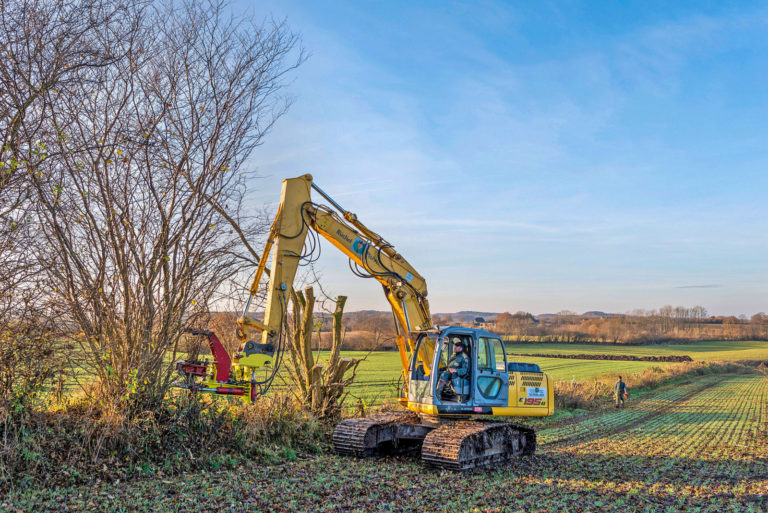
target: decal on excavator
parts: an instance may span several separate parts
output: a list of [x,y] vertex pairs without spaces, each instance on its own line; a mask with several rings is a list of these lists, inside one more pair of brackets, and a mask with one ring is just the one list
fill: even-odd
[[354,242],[352,244],[352,250],[359,255],[362,255],[367,245],[363,240],[358,237],[359,238],[355,238]]
[[544,387],[527,387],[527,398],[535,398],[542,399],[546,398],[547,389]]

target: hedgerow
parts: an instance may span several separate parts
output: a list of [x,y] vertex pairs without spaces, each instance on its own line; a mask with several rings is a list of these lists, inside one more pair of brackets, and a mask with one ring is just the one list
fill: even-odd
[[282,395],[273,395],[262,399],[253,405],[243,405],[226,401],[179,397],[173,398],[151,411],[137,412],[99,409],[86,402],[74,402],[63,408],[49,410],[33,409],[0,412],[0,489],[7,489],[14,485],[60,485],[91,481],[124,479],[136,476],[170,475],[185,471],[233,466],[245,460],[272,462],[296,457],[296,453],[316,453],[325,449],[328,427],[295,407],[293,401]]

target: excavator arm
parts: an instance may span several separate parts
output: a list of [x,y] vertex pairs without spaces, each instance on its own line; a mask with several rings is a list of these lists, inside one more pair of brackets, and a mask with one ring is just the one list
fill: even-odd
[[[308,232],[312,230],[326,239],[349,258],[358,275],[373,278],[380,282],[394,315],[397,334],[397,344],[403,369],[407,369],[410,353],[415,345],[410,333],[432,328],[425,279],[389,243],[358,220],[356,215],[344,209],[313,182],[310,174],[284,180],[278,212],[270,230],[269,237],[250,288],[250,295],[242,315],[238,320],[239,332],[242,342],[240,356],[235,360],[240,366],[258,368],[279,349],[287,302],[290,298],[297,269],[301,261]],[[258,292],[267,267],[267,258],[271,261],[264,318],[261,322],[249,313],[253,298]],[[329,202],[331,207],[314,203],[310,197],[313,189]]]

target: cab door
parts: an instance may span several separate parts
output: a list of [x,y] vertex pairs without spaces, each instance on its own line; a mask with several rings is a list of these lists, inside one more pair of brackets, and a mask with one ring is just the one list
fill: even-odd
[[410,375],[408,393],[408,401],[410,402],[431,404],[433,402],[434,374],[433,362],[437,340],[427,334],[423,334],[418,338],[415,350],[412,354],[410,365]]
[[475,360],[476,378],[474,382],[474,404],[478,406],[507,406],[509,391],[509,377],[503,343],[499,338],[485,335],[479,335],[477,341],[476,362]]

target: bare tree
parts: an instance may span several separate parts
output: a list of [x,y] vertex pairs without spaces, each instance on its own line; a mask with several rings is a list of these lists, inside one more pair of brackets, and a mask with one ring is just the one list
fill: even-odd
[[36,388],[55,374],[62,372],[65,361],[61,352],[62,312],[52,300],[48,280],[35,251],[44,243],[40,233],[48,227],[41,224],[37,212],[36,183],[49,186],[44,162],[60,155],[52,155],[49,145],[64,133],[52,120],[52,103],[82,86],[86,70],[107,66],[122,57],[113,43],[127,36],[133,29],[126,14],[141,10],[141,4],[130,5],[120,1],[83,0],[76,2],[34,0],[0,1],[0,138],[0,345],[0,372],[3,376],[2,401],[7,404],[32,397]]
[[[179,5],[132,1],[115,8],[112,3],[73,2],[74,7],[86,5],[102,18],[92,26],[82,26],[69,54],[48,57],[48,46],[28,58],[30,64],[2,77],[5,81],[24,80],[35,86],[46,75],[44,94],[16,110],[35,111],[37,128],[23,132],[11,123],[9,151],[15,161],[26,161],[39,243],[33,252],[50,287],[50,297],[63,312],[86,365],[98,378],[100,398],[152,401],[162,398],[171,380],[166,351],[173,350],[188,326],[205,324],[208,311],[230,291],[232,281],[258,257],[248,242],[261,227],[250,223],[243,211],[246,161],[290,103],[282,92],[286,74],[304,60],[297,36],[282,22],[255,23],[249,19],[228,15],[223,2],[185,2]],[[51,0],[16,4],[5,24],[33,18],[35,10],[68,4]],[[74,8],[41,20],[40,33],[64,19],[63,32],[78,24],[71,17],[93,20]],[[63,47],[57,39],[49,48]]]

